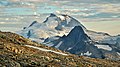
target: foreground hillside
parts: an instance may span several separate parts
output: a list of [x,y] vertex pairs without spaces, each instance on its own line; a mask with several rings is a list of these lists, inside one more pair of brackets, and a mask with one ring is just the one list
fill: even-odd
[[0,32],[0,67],[2,66],[3,67],[77,67],[75,66],[80,67],[99,67],[97,66],[104,67],[108,66],[111,67],[119,67],[120,65],[120,61],[114,61],[102,59],[98,59],[90,58],[82,56],[78,56],[74,55],[64,52],[61,51],[54,48],[52,48],[39,44],[36,43],[29,40],[30,39],[23,38],[23,37],[13,33],[7,32]]

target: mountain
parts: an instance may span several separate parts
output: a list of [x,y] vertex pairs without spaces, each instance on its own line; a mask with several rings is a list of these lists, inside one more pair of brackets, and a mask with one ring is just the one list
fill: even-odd
[[[110,37],[110,35],[106,33],[101,32],[97,32],[89,30],[84,27],[81,22],[80,22],[74,18],[68,15],[60,14],[55,14],[51,13],[50,16],[47,17],[44,22],[40,23],[41,22],[33,21],[28,27],[24,27],[23,30],[16,32],[19,34],[34,41],[36,41],[40,43],[43,43],[46,38],[53,38],[50,40],[53,40],[57,38],[59,38],[59,36],[61,36],[69,34],[70,31],[76,26],[81,26],[86,34],[93,40],[96,42],[98,42],[103,39],[107,37]],[[52,45],[47,45],[50,46]]]
[[49,17],[47,17],[45,21],[41,23],[40,23],[36,21],[32,22],[28,27],[24,27],[23,30],[22,30],[19,32],[17,33],[25,37],[41,43],[44,42],[45,39],[50,37],[59,36],[67,35],[70,31],[70,30],[76,26],[80,26],[85,29],[86,29],[80,22],[70,16],[62,14],[59,15],[51,13]]
[[[36,21],[32,22],[28,27],[24,27],[20,32],[17,33],[23,36],[32,40],[33,41],[44,44],[48,46],[54,47],[60,49],[60,50],[69,52],[73,54],[88,56],[94,58],[102,58],[116,60],[120,60],[120,56],[119,43],[119,39],[115,39],[111,41],[108,40],[111,38],[113,38],[114,37],[106,33],[101,32],[97,32],[86,29],[81,23],[74,18],[68,15],[60,14],[55,14],[51,13],[50,16],[47,17],[45,21],[41,23]],[[109,43],[113,42],[112,43],[112,44]],[[117,35],[116,37],[118,37]]]
[[97,43],[90,38],[84,31],[81,26],[75,26],[67,36],[59,37],[61,38],[51,41],[49,41],[49,38],[45,40],[46,44],[53,44],[55,45],[51,46],[59,49],[63,51],[70,52],[70,53],[79,55],[88,56],[94,58],[105,58],[115,60],[119,60],[120,58],[119,52],[119,48],[118,46],[115,50],[115,47],[113,47],[110,45],[103,43]]
[[93,46],[95,45],[91,43],[92,41],[88,35],[86,34],[85,33],[81,26],[74,26],[76,27],[72,29],[70,33],[66,36],[61,37],[61,38],[56,41],[56,40],[53,42],[51,43],[54,43],[53,47],[55,47],[61,50],[69,52],[73,54],[82,55],[89,56],[95,58],[104,58],[104,57],[100,51],[98,50],[96,46]]
[[3,67],[3,66],[8,67],[50,67],[52,66],[57,67],[55,66],[60,67],[77,67],[75,66],[82,67],[80,66],[85,67],[97,66],[104,67],[109,66],[113,67],[112,66],[116,67],[120,66],[120,61],[114,61],[102,59],[97,59],[81,56],[74,55],[64,52],[61,51],[54,48],[48,47],[44,45],[36,43],[37,42],[33,42],[30,40],[25,38],[14,33],[6,32],[1,32],[0,30],[0,66]]

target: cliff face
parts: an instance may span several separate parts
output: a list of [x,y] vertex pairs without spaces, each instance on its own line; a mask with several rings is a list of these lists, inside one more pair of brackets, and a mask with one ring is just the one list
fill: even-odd
[[73,54],[82,55],[91,57],[96,58],[104,58],[104,56],[99,49],[95,46],[94,45],[94,41],[93,43],[89,36],[85,33],[81,26],[74,26],[76,27],[72,29],[70,33],[66,36],[61,37],[61,38],[56,41],[52,42],[56,45],[52,46],[55,47],[61,50],[69,52]]
[[44,67],[48,66],[48,67],[52,66],[59,67],[64,66],[71,67],[80,66],[84,67],[99,66],[103,66],[103,67],[107,66],[111,66],[118,67],[120,62],[120,61],[113,61],[100,59],[96,59],[80,56],[73,55],[68,53],[63,52],[54,48],[52,48],[39,44],[36,43],[29,40],[30,39],[23,38],[23,37],[13,33],[7,32],[0,32],[0,66],[13,67],[24,67],[29,66],[38,67],[42,66]]

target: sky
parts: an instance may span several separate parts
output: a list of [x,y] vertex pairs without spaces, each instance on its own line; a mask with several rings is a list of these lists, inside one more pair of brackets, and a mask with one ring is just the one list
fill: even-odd
[[112,35],[115,35],[120,34],[120,29],[119,31],[120,25],[120,0],[0,0],[0,30],[5,31],[10,31],[14,32],[20,30],[25,26],[27,26],[35,20],[40,21],[38,22],[43,22],[50,13],[58,13],[67,14],[75,18],[81,22],[81,23],[87,27],[87,29],[88,29],[100,32],[106,32]]

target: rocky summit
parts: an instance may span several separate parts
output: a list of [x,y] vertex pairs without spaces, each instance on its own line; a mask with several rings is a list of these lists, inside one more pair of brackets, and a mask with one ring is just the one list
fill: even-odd
[[55,42],[55,45],[52,47],[55,47],[61,50],[69,52],[73,54],[82,55],[89,56],[95,58],[104,58],[104,56],[103,56],[101,51],[99,51],[99,49],[95,46],[94,45],[94,44],[90,38],[86,33],[85,35],[84,29],[83,31],[82,27],[78,26],[74,26],[76,27],[72,29],[70,33],[66,36],[64,36],[57,40],[57,43],[55,40],[53,43]]
[[41,44],[39,44],[23,37],[18,35],[14,33],[6,32],[0,32],[0,67],[100,67],[98,66],[103,67],[119,67],[120,65],[120,61],[116,61],[104,59],[98,59],[92,58],[81,56],[73,55],[66,52],[61,51],[57,49],[45,46]]

